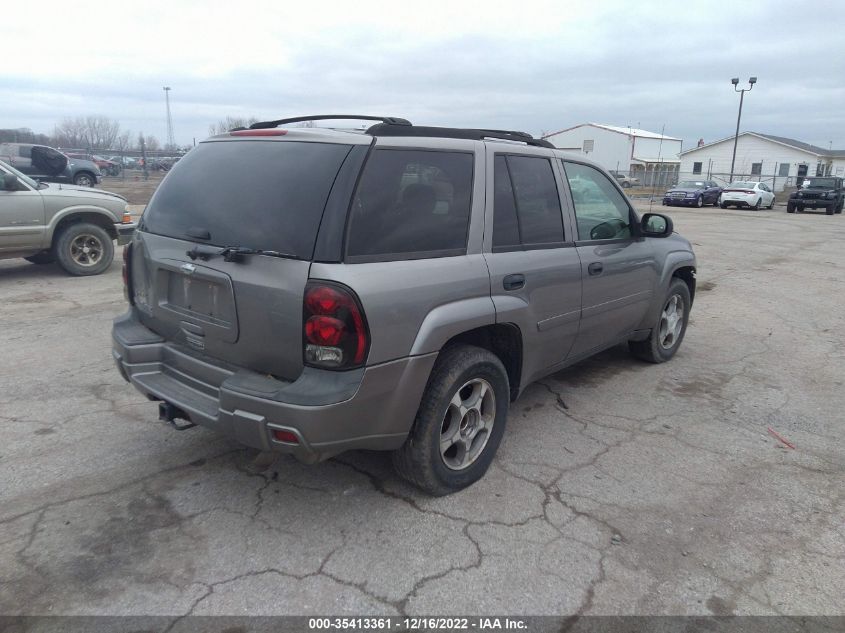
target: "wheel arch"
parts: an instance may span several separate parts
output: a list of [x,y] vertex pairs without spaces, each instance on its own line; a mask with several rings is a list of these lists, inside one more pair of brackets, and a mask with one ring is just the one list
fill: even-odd
[[522,373],[523,357],[523,346],[522,333],[518,326],[512,323],[496,323],[472,329],[462,332],[448,339],[443,346],[441,351],[453,346],[464,344],[476,346],[491,352],[501,360],[507,372],[510,389],[510,396],[511,402],[518,397]]
[[116,221],[110,212],[104,209],[75,207],[66,209],[57,214],[52,218],[48,231],[50,242],[52,244],[56,236],[69,225],[77,223],[90,223],[103,228],[106,232],[113,240],[118,237],[115,225]]

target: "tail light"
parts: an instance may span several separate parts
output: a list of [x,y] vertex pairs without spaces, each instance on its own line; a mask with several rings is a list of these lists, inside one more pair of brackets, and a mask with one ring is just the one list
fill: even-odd
[[359,367],[364,364],[369,346],[369,335],[365,317],[359,301],[352,291],[341,284],[320,281],[307,283],[304,299],[303,318],[304,361],[306,365],[328,369],[339,369],[344,370]]
[[124,289],[124,298],[131,304],[133,304],[130,286],[130,274],[129,269],[132,243],[125,245],[123,251],[123,257],[122,274]]

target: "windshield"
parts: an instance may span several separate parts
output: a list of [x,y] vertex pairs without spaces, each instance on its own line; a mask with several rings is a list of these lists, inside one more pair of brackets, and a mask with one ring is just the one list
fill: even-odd
[[831,189],[836,188],[836,180],[833,178],[811,178],[809,179],[805,179],[802,184],[802,188],[818,188]]
[[743,181],[739,181],[731,183],[730,187],[734,188],[738,188],[753,189],[758,184],[757,182]]
[[702,181],[682,181],[675,185],[679,188],[705,188],[705,183]]
[[[350,150],[350,145],[285,141],[217,141],[202,143],[175,164],[154,195],[143,216],[142,230],[169,237],[218,246],[236,246],[258,250],[283,252],[302,259],[310,259],[329,192],[341,165]],[[204,233],[208,235],[208,239],[193,237]]]
[[22,181],[32,188],[37,189],[39,188],[39,183],[35,181],[9,165],[7,163],[0,161],[0,167],[5,170],[16,175],[18,179]]

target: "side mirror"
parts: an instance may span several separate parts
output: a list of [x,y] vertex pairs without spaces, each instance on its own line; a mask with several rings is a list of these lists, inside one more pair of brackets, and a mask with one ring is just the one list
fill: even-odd
[[674,230],[672,221],[669,217],[662,214],[648,213],[641,218],[641,226],[642,234],[647,237],[666,237],[672,234]]
[[5,174],[3,177],[3,189],[9,191],[15,191],[19,189],[19,180],[16,174]]

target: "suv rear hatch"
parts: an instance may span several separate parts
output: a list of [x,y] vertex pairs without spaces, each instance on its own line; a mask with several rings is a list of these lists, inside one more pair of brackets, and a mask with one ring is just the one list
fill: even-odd
[[[222,361],[288,380],[297,379],[303,368],[302,326],[303,296],[322,214],[334,180],[352,145],[271,139],[218,138],[200,144],[177,163],[159,187],[144,214],[131,250],[130,273],[132,298],[143,324],[169,341]],[[265,253],[222,253],[226,246]]]

